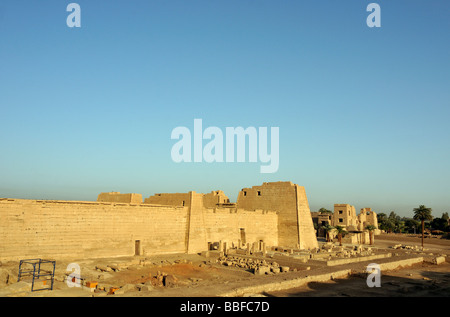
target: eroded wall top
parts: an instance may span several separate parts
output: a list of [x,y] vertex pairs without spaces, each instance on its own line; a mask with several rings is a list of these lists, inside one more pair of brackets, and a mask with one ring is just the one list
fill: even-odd
[[142,195],[140,194],[132,193],[122,194],[119,192],[109,192],[107,193],[100,193],[98,196],[97,201],[100,202],[107,202],[128,203],[132,203],[141,204],[142,202]]

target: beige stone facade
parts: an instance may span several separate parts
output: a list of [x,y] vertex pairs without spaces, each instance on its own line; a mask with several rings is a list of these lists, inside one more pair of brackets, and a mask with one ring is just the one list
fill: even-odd
[[160,205],[177,206],[190,206],[190,194],[188,193],[159,193],[152,196],[144,199],[144,204],[156,204]]
[[289,182],[267,183],[246,190],[249,198],[254,194],[253,200],[247,199],[240,192],[237,204],[230,203],[228,198],[221,190],[205,194],[193,192],[177,194],[157,194],[148,198],[143,203],[141,194],[101,193],[97,202],[79,201],[35,200],[0,198],[0,260],[14,260],[39,257],[56,258],[107,257],[172,253],[195,253],[207,250],[210,244],[220,242],[230,247],[251,244],[274,246],[299,247],[305,249],[310,249],[318,246],[304,188]]
[[[367,225],[373,225],[378,229],[377,214],[370,208],[361,208],[360,213],[356,215],[355,207],[348,204],[334,204],[334,211],[331,222],[332,226],[341,226],[348,232],[343,239],[343,243],[358,244],[370,244],[370,232],[365,229]],[[380,234],[380,230],[374,230],[374,235]]]
[[378,229],[377,215],[372,209],[367,207],[360,209],[360,214],[356,215],[355,207],[351,205],[347,204],[334,204],[334,211],[331,222],[332,226],[341,226],[345,228],[349,231],[364,231],[367,225],[373,225]]
[[378,228],[377,214],[370,208],[361,208],[360,213],[358,216],[358,230],[365,230],[366,226],[371,225],[376,226],[374,227]]
[[357,230],[357,224],[358,222],[356,214],[355,207],[351,205],[347,204],[335,204],[334,207],[334,212],[332,218],[332,225],[335,226],[341,226],[345,228],[347,228],[347,230]]
[[244,188],[239,193],[237,201],[237,207],[246,210],[261,209],[265,209],[277,211],[278,215],[278,242],[280,246],[291,247],[298,247],[301,249],[310,249],[317,248],[318,244],[314,229],[310,210],[304,187],[296,185],[291,182],[274,182],[272,183],[265,183],[261,186],[254,186],[251,188]]
[[[190,206],[191,198],[189,193],[160,193],[149,197],[144,200],[144,203],[149,204],[155,204],[175,206]],[[229,198],[226,196],[222,190],[217,190],[207,194],[202,194],[203,206],[207,208],[213,208],[220,204],[229,204],[230,202]]]
[[331,225],[332,223],[332,219],[333,213],[311,212],[311,214],[313,221],[318,227],[326,225],[326,224]]

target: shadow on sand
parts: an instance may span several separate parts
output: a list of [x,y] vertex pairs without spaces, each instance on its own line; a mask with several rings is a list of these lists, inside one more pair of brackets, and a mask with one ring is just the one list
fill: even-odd
[[283,291],[271,292],[266,292],[261,294],[270,297],[450,297],[450,272],[439,272],[421,271],[415,273],[416,278],[410,277],[400,277],[387,274],[381,276],[381,287],[368,287],[366,282],[367,278],[367,274],[352,276],[346,279],[338,279],[324,283],[312,282],[303,287]]

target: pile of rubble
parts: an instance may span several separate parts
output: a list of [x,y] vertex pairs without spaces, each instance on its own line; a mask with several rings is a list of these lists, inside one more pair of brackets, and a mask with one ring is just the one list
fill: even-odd
[[98,271],[103,272],[118,272],[122,270],[124,270],[128,268],[128,265],[124,264],[109,264],[107,265],[97,265],[95,269]]
[[217,259],[217,263],[225,266],[241,268],[252,271],[254,274],[261,275],[277,274],[283,272],[288,272],[290,268],[287,266],[281,266],[276,262],[272,262],[261,259],[256,259],[239,257],[229,256],[227,257],[220,257]]
[[348,258],[364,256],[368,256],[373,254],[373,249],[370,247],[364,247],[361,245],[349,247],[340,246],[336,246],[330,243],[328,243],[323,245],[321,249],[317,249],[310,253],[310,258],[314,260],[330,260],[333,258]]
[[398,244],[393,246],[390,248],[395,249],[404,249],[409,250],[420,251],[421,249],[422,248],[418,246],[406,245]]
[[150,282],[149,284],[155,287],[175,287],[177,284],[178,280],[174,275],[170,275],[166,273],[158,271],[156,275],[154,276],[150,275],[150,278],[146,283]]
[[158,271],[156,275],[149,275],[149,278],[145,282],[137,284],[126,284],[119,287],[94,281],[81,280],[81,284],[83,288],[89,290],[94,293],[107,295],[118,295],[123,294],[130,291],[139,291],[143,292],[152,290],[159,287],[168,287],[170,288],[178,286],[178,279],[173,275]]

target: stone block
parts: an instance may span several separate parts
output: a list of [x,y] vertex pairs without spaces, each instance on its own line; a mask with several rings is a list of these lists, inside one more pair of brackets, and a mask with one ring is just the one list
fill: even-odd
[[271,268],[271,272],[275,273],[276,274],[280,273],[280,267],[276,266],[272,266]]
[[257,275],[264,275],[270,273],[270,267],[268,266],[261,266],[257,267],[254,271],[254,274]]
[[444,263],[446,260],[447,259],[443,256],[437,256],[439,257],[434,257],[431,262],[433,264],[438,265]]
[[108,267],[112,269],[112,270],[116,272],[119,271],[120,271],[120,269],[119,265],[115,264],[111,264],[106,267]]
[[153,290],[153,286],[149,285],[143,285],[138,289],[142,292],[147,292]]
[[178,279],[173,275],[168,275],[164,277],[163,284],[166,287],[175,287],[177,285],[178,281]]
[[291,269],[287,266],[281,266],[281,268],[280,266],[281,272],[285,273],[283,272],[289,272],[289,269]]
[[136,285],[134,284],[126,284],[120,288],[125,292],[132,291],[136,290]]
[[113,270],[109,267],[104,265],[98,265],[97,264],[96,269],[103,272],[110,272]]

